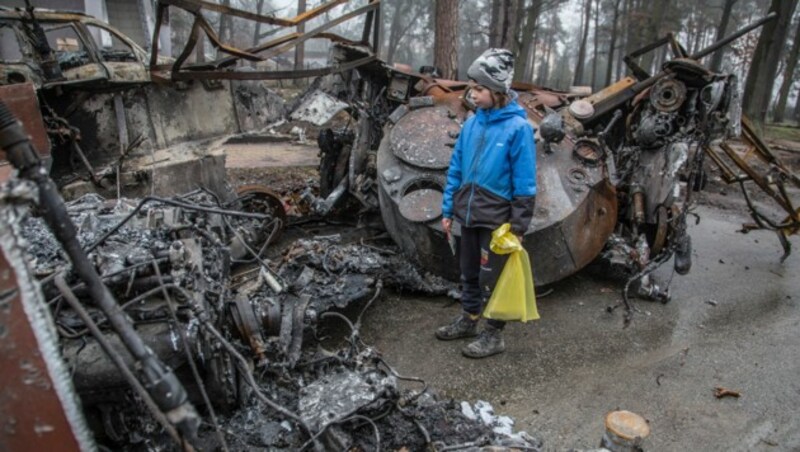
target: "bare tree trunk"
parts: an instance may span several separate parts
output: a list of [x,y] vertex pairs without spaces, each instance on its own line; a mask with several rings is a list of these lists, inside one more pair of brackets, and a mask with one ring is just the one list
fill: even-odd
[[533,68],[536,52],[535,52],[538,33],[538,18],[541,8],[541,0],[534,0],[528,8],[526,12],[526,20],[522,34],[522,46],[519,54],[517,67],[520,68],[515,71],[515,81],[528,81],[532,80]]
[[[254,33],[252,41],[252,46],[255,47],[259,43],[260,39],[260,35],[262,23],[260,22],[256,22],[255,27]],[[257,0],[256,9],[257,14],[261,15],[263,11],[264,0]]]
[[[732,9],[733,6],[737,0],[725,0],[722,13],[721,19],[716,31],[715,41],[718,41],[724,37],[729,23]],[[714,72],[720,72],[722,60],[725,52],[725,46],[716,51],[713,55],[710,64],[710,69]]]
[[205,62],[205,37],[204,33],[199,33],[195,49],[195,62],[200,63]]
[[555,33],[551,31],[547,40],[546,47],[545,58],[540,71],[539,76],[539,80],[538,84],[548,86],[550,71],[550,62],[553,48],[555,44]]
[[584,18],[582,22],[582,33],[575,73],[573,81],[573,85],[580,85],[583,81],[583,76],[585,61],[587,40],[588,36],[591,14],[592,0],[585,0],[584,7]]
[[388,39],[386,56],[386,60],[392,64],[394,61],[394,55],[400,40],[399,32],[401,19],[402,19],[404,15],[401,6],[409,4],[406,2],[402,2],[394,5],[394,10],[390,26],[389,27]]
[[[231,16],[224,14],[220,14],[218,32],[218,37],[221,42],[226,42],[228,31],[230,28]],[[220,2],[222,6],[226,7],[230,7],[230,0],[221,0]]]
[[616,80],[621,79],[625,71],[624,57],[628,50],[628,45],[630,25],[630,13],[632,0],[624,0],[622,16],[623,32],[622,37],[623,41],[620,46],[617,64]]
[[[408,32],[411,27],[416,24],[422,15],[426,12],[426,8],[417,8],[417,10],[411,18],[408,17],[409,9],[405,8],[395,14],[392,25],[393,29],[392,32],[393,36],[390,40],[387,61],[394,62],[394,58],[399,45]],[[394,26],[395,19],[396,17],[398,23],[396,27]],[[403,2],[403,5],[412,5],[408,2]],[[401,27],[399,24],[405,21],[405,25]],[[396,28],[396,33],[394,28]]]
[[783,80],[779,92],[778,100],[775,111],[774,118],[774,122],[783,122],[788,96],[793,83],[794,74],[800,54],[800,20],[798,20],[798,24],[791,49],[786,59],[786,66],[783,73]]
[[693,33],[694,37],[693,42],[691,46],[690,54],[696,53],[699,49],[701,44],[700,41],[702,32],[700,26],[700,20],[695,12],[693,20]]
[[544,39],[543,46],[543,56],[541,64],[539,65],[538,72],[536,75],[536,84],[540,85],[544,85],[546,81],[546,71],[549,59],[549,52],[550,54],[549,44],[550,38],[548,37]]
[[626,34],[626,55],[641,47],[643,30],[645,29],[643,22],[641,10],[642,9],[641,0],[632,0],[628,12],[628,18],[626,26],[627,29]]
[[559,55],[557,49],[554,51],[557,62],[552,73],[548,75],[548,81],[547,86],[555,85],[556,88],[564,90],[569,89],[569,77],[570,79],[568,59],[565,55]]
[[[647,26],[645,29],[644,41],[641,45],[646,45],[658,39],[661,32],[661,27],[663,23],[663,19],[666,13],[669,1],[670,0],[657,0],[655,5],[651,5],[654,9]],[[642,56],[641,68],[650,71],[654,60],[655,52],[653,50]]]
[[[256,22],[255,27],[254,33],[252,41],[252,45],[253,47],[257,46],[260,40],[260,35],[262,23],[260,22]],[[257,14],[261,15],[263,10],[264,0],[257,0],[256,11]],[[251,62],[251,67],[256,67],[257,62],[255,61]]]
[[491,15],[489,35],[489,47],[498,47],[498,43],[502,32],[502,17],[503,13],[501,11],[502,6],[506,0],[491,0]]
[[796,97],[795,105],[793,115],[792,115],[794,119],[796,122],[800,123],[800,90],[799,88]]
[[[219,24],[218,31],[217,35],[219,40],[224,43],[227,42],[228,38],[227,36],[231,27],[231,23],[232,17],[226,14],[220,14]],[[221,5],[226,7],[230,7],[230,0],[221,0]],[[221,57],[221,51],[217,48],[217,58]]]
[[[539,27],[537,23],[537,25],[530,43],[530,48],[528,57],[529,59],[527,63],[525,68],[526,72],[524,80],[533,81],[535,74],[536,61],[539,36]],[[538,17],[537,20],[538,23]]]
[[711,38],[711,30],[705,27],[704,26],[702,37],[702,44],[700,49],[698,50],[701,50],[709,46],[710,46],[711,42],[709,42]]
[[599,18],[600,0],[597,0],[597,7],[595,8],[594,21],[593,54],[592,69],[592,73],[591,77],[590,84],[593,90],[596,88],[597,66],[598,53],[599,41],[598,42],[599,36],[598,30],[599,28]]
[[458,61],[457,57],[458,45],[458,0],[436,0],[435,9],[435,27],[434,64],[441,72],[443,78],[457,80],[457,75]]
[[493,0],[492,5],[492,17],[490,25],[489,47],[504,48],[514,51],[514,47],[519,23],[517,11],[518,9],[518,0]]
[[615,0],[614,5],[613,21],[612,26],[609,48],[608,65],[606,69],[606,72],[604,85],[607,86],[611,84],[611,79],[615,57],[615,49],[618,31],[618,24],[620,0]]
[[[304,45],[305,44],[301,43],[295,47],[295,70],[300,70],[304,69]],[[298,0],[297,9],[297,15],[303,14],[306,10],[306,0]],[[297,25],[297,32],[301,34],[305,32],[305,23],[301,23]]]
[[511,50],[513,49],[514,43],[517,33],[517,22],[516,18],[517,14],[517,0],[505,0],[504,9],[502,41],[499,43],[499,47]]
[[780,60],[785,41],[788,26],[797,4],[798,0],[772,0],[769,12],[774,11],[778,13],[778,19],[767,23],[762,29],[745,82],[743,101],[743,110],[760,129],[765,120],[778,65]]
[[513,21],[514,23],[513,33],[511,41],[511,46],[509,49],[514,55],[518,55],[522,47],[522,43],[523,41],[521,35],[524,31],[525,13],[525,6],[526,0],[516,0],[514,7]]

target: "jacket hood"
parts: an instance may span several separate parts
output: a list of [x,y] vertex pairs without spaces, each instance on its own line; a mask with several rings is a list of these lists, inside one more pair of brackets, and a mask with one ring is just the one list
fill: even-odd
[[511,98],[510,102],[505,107],[488,109],[478,109],[476,113],[477,119],[484,123],[488,121],[490,123],[501,121],[514,116],[519,116],[527,120],[527,111],[517,103],[518,95],[514,90],[509,92]]

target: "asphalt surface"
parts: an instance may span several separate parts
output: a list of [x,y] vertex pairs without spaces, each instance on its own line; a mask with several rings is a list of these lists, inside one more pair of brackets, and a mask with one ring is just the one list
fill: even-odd
[[[669,304],[635,301],[638,311],[629,327],[623,328],[622,308],[610,313],[605,309],[618,303],[622,286],[617,282],[584,271],[552,286],[553,292],[537,301],[542,320],[526,324],[510,324],[505,333],[507,352],[479,361],[463,358],[459,351],[466,341],[439,342],[432,332],[459,312],[459,305],[448,299],[389,294],[376,302],[364,318],[362,335],[367,343],[375,345],[401,373],[422,377],[442,394],[461,400],[491,402],[498,413],[515,417],[516,427],[542,439],[547,450],[587,449],[597,447],[602,436],[604,415],[614,409],[628,409],[648,419],[652,433],[645,443],[645,450],[758,450],[771,451],[800,450],[800,270],[800,239],[791,238],[796,253],[780,264],[782,250],[774,233],[759,230],[746,235],[736,232],[747,218],[731,212],[702,206],[700,224],[690,226],[694,249],[693,269],[688,276],[674,276],[671,287],[673,299]],[[742,397],[717,399],[714,395],[715,386],[739,391]],[[671,274],[671,263],[657,273],[667,279]]]

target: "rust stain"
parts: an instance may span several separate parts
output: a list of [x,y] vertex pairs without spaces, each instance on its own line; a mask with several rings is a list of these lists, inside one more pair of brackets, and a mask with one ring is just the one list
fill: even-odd
[[16,273],[8,261],[4,250],[0,247],[0,366],[3,370],[0,374],[0,413],[4,413],[4,419],[0,428],[0,450],[16,451],[27,450],[45,450],[76,451],[80,450],[57,395],[31,326],[23,309]]
[[[31,137],[34,145],[41,156],[46,158],[50,156],[51,146],[45,127],[40,108],[33,83],[24,83],[0,86],[0,99],[8,106],[11,111],[25,126],[26,130]],[[5,161],[5,153],[0,149],[0,161]]]

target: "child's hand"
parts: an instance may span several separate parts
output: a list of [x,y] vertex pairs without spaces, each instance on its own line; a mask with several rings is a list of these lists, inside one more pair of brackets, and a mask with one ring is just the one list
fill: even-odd
[[452,220],[451,218],[443,218],[442,221],[442,228],[446,235],[450,235],[451,232]]

